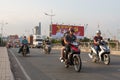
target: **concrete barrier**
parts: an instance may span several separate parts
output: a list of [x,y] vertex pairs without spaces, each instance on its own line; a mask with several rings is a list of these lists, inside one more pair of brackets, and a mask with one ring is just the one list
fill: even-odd
[[[80,46],[81,52],[88,52],[89,54],[90,50],[89,48],[81,47]],[[120,55],[120,51],[111,51],[111,54],[114,55]],[[63,47],[61,46],[53,46],[52,49],[57,49],[59,50]]]

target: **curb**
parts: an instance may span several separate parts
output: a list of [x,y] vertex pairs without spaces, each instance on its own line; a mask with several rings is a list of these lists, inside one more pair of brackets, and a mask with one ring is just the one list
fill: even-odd
[[0,65],[1,63],[0,68],[0,80],[15,80],[14,77],[13,73],[12,72],[9,58],[7,48],[5,47],[0,47],[0,49],[2,53],[0,53]]
[[15,80],[13,73],[11,69],[10,61],[9,58],[7,48],[6,48],[8,60],[9,64],[10,70],[11,79],[9,80]]

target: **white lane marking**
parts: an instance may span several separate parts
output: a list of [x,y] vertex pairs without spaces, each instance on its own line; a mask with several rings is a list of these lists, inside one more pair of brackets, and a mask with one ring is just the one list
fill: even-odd
[[10,51],[16,60],[22,71],[27,79],[27,80],[31,80],[31,79],[28,75],[23,67],[20,63],[19,61],[13,52],[10,50]]

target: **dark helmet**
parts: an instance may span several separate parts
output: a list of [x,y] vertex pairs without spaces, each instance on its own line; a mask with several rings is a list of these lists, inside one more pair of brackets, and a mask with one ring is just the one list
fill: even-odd
[[69,29],[70,32],[75,32],[73,28],[71,26]]
[[26,38],[26,36],[23,37]]

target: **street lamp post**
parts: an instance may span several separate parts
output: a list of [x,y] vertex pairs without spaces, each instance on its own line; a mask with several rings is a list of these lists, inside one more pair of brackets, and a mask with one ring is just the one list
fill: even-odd
[[88,24],[84,24],[84,28],[86,38],[87,37],[87,33],[86,35]]
[[3,21],[0,23],[1,25],[1,42],[0,42],[2,46],[3,36],[3,29],[4,25],[7,25],[8,23]]
[[50,28],[50,32],[49,36],[51,36],[52,28],[52,17],[55,16],[52,11],[51,9],[51,14],[45,13],[44,14],[48,16],[50,16],[51,20]]

